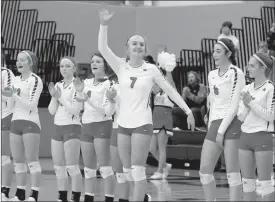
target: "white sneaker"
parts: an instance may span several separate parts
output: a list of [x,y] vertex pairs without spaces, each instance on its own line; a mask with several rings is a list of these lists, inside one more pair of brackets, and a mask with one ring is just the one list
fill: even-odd
[[6,197],[7,196],[3,193],[1,193],[1,201],[5,202],[3,201],[9,201],[10,199]]
[[17,196],[14,197],[9,200],[10,201],[20,201]]
[[25,201],[34,201],[36,200],[32,197],[30,197]]
[[163,179],[163,174],[158,172],[156,172],[153,174],[154,175],[149,178],[152,180],[159,180]]
[[166,163],[166,166],[163,170],[163,178],[166,179],[169,174],[170,171],[172,167],[172,164],[170,164]]
[[172,131],[182,131],[180,128],[176,127],[172,129],[174,130]]

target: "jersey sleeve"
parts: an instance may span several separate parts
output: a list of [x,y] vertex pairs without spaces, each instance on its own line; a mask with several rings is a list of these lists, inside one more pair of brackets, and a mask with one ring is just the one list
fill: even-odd
[[273,85],[268,92],[267,95],[267,106],[266,108],[261,106],[260,103],[255,100],[252,100],[249,104],[249,105],[251,109],[252,110],[260,116],[267,121],[274,121],[275,119],[274,109],[275,101],[275,89]]
[[240,98],[241,91],[245,85],[245,78],[243,73],[235,68],[232,67],[231,69],[233,72],[231,76],[231,92],[230,103],[225,115],[220,126],[217,133],[224,134],[236,115],[238,111]]
[[20,102],[23,108],[24,107],[26,109],[30,110],[30,111],[38,107],[38,104],[40,96],[43,90],[43,85],[42,81],[39,77],[35,76],[34,75],[32,80],[31,80],[29,96],[29,100],[23,100],[22,97],[16,94],[14,94],[14,97],[16,102]]
[[73,97],[69,99],[71,100],[70,102],[68,99],[61,95],[60,99],[59,97],[59,102],[64,106],[66,110],[70,112],[72,114],[76,116],[78,116],[80,112],[82,105],[82,103],[76,101],[77,93],[74,88],[72,96]]
[[[13,85],[12,81],[14,80],[14,73],[13,75],[12,71],[6,70],[2,70],[2,89],[4,89],[8,87],[12,87],[12,83]],[[2,100],[7,102],[10,97],[7,97],[3,95],[3,93],[1,94]]]
[[118,74],[119,69],[122,64],[126,62],[122,59],[116,56],[108,46],[107,32],[108,28],[107,26],[100,25],[98,40],[98,48],[101,53],[107,62],[116,74]]
[[[56,112],[58,108],[59,104],[58,102],[60,102],[58,100],[53,97],[52,96],[50,103],[48,107],[49,112],[51,115],[55,115]],[[57,84],[56,82],[55,87],[57,87],[58,83]]]
[[[245,106],[242,100],[242,97],[240,97],[240,99],[238,111],[237,115],[239,120],[243,122],[244,122],[244,121],[250,110],[249,108]],[[246,92],[247,91],[247,87],[249,86],[245,86],[243,90],[242,91],[242,92]]]
[[178,92],[177,92],[165,78],[157,67],[155,67],[154,70],[154,81],[176,104],[188,115],[191,113],[192,113],[190,109],[185,102]]

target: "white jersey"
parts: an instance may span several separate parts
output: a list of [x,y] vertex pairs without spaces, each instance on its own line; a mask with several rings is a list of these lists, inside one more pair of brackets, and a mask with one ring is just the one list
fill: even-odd
[[[14,78],[14,76],[13,72],[5,67],[2,67],[1,70],[2,77],[1,78],[1,88],[2,92],[6,87],[12,87]],[[5,96],[2,94],[1,93],[2,102],[1,100],[2,107],[1,105],[2,115],[2,119],[12,114],[12,109],[11,109],[7,106],[8,104],[7,100],[11,98]]]
[[228,70],[223,76],[219,76],[219,69],[214,70],[209,73],[208,78],[210,93],[210,112],[209,121],[211,122],[215,120],[222,119],[222,122],[218,130],[218,133],[224,134],[228,127],[231,123],[234,118],[237,114],[241,91],[245,85],[245,77],[243,72],[237,66],[231,65]]
[[115,97],[116,105],[115,112],[113,116],[113,128],[116,129],[118,128],[118,125],[117,120],[119,115],[120,101],[120,94],[118,86],[118,84],[114,84],[113,86],[117,91],[117,96]]
[[59,87],[61,91],[61,97],[58,101],[54,98],[52,98],[48,108],[51,114],[54,115],[54,124],[57,125],[70,125],[75,124],[80,125],[80,118],[79,116],[82,104],[76,101],[76,91],[74,87],[73,82],[66,86],[64,86],[64,81],[63,81],[56,83],[55,88]]
[[167,94],[163,92],[160,92],[156,94],[154,98],[154,106],[163,106],[173,108],[174,106],[173,102],[172,102]]
[[123,127],[128,128],[134,128],[142,126],[148,124],[153,124],[152,117],[152,111],[150,105],[150,101],[151,91],[154,84],[156,84],[181,108],[188,114],[192,112],[191,111],[182,98],[177,92],[164,77],[159,69],[155,65],[144,62],[137,67],[131,67],[125,60],[118,57],[108,48],[107,41],[107,27],[101,25],[99,33],[99,50],[118,77],[121,100],[118,120],[118,124]]
[[85,85],[84,92],[85,95],[91,95],[88,99],[84,104],[84,112],[82,118],[82,123],[102,122],[103,121],[112,120],[112,116],[115,110],[115,106],[111,105],[107,98],[106,97],[106,90],[110,88],[110,82],[107,78],[105,81],[96,83],[95,82],[94,78],[90,79],[86,79],[84,82]]
[[15,77],[14,86],[17,90],[18,88],[17,94],[13,96],[13,99],[11,99],[14,105],[13,114],[12,120],[25,120],[30,121],[35,123],[41,128],[39,116],[38,111],[38,105],[39,99],[43,89],[43,84],[41,78],[36,75],[37,74],[32,73],[31,74],[26,80],[22,80],[21,76],[17,76]]
[[241,127],[242,131],[246,133],[253,133],[263,131],[270,132],[274,132],[274,128],[275,112],[274,114],[275,106],[274,108],[275,102],[275,90],[274,85],[271,81],[267,81],[261,86],[257,88],[254,88],[254,83],[247,85],[243,90],[243,92],[249,92],[253,99],[249,104],[249,107],[246,107],[243,103],[243,101],[240,101],[238,116],[243,123]]

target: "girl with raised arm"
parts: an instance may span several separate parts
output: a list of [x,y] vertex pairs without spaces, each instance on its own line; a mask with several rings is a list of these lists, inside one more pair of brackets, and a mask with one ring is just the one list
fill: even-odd
[[125,177],[128,181],[134,181],[133,201],[139,201],[148,200],[148,195],[144,195],[147,188],[146,173],[146,160],[148,156],[153,131],[152,118],[152,111],[150,105],[150,96],[153,85],[156,84],[180,107],[188,114],[187,122],[190,128],[194,129],[194,118],[191,111],[182,98],[164,77],[159,69],[155,65],[144,62],[144,57],[147,51],[146,44],[144,38],[138,35],[133,36],[126,42],[126,52],[127,56],[125,61],[118,57],[109,49],[107,42],[107,24],[114,14],[110,14],[106,8],[102,8],[100,11],[100,18],[101,22],[98,40],[98,47],[103,56],[114,71],[118,76],[120,95],[120,105],[118,121],[118,145],[119,155],[123,165],[123,169]]

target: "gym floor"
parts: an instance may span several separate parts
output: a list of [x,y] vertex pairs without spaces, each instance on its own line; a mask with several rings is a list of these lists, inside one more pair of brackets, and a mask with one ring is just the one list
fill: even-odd
[[[148,192],[152,197],[152,201],[200,201],[204,200],[203,190],[202,189],[199,176],[198,174],[198,170],[194,170],[178,169],[172,168],[170,174],[166,180],[148,180]],[[56,201],[58,192],[57,187],[55,174],[53,170],[52,159],[47,158],[40,159],[43,172],[41,185],[39,197],[39,201]],[[225,173],[216,172],[215,177],[217,185],[217,201],[228,201],[228,188],[227,181]],[[104,201],[103,184],[102,178],[98,178],[97,188],[94,201]],[[147,170],[147,179],[156,171],[156,168],[148,165]],[[15,193],[15,178],[14,178],[10,196],[13,197]],[[118,201],[117,196],[114,201]],[[116,193],[120,192],[117,188]],[[30,176],[28,182],[30,185]],[[27,196],[30,193],[26,192]]]

